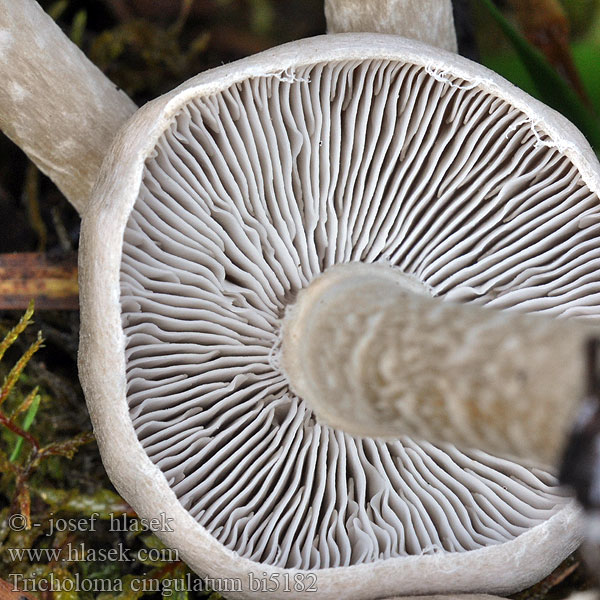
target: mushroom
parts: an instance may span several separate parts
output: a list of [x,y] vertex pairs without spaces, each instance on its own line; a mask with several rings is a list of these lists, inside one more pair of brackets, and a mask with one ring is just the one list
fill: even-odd
[[[143,515],[169,514],[178,534],[163,533],[196,570],[229,577],[285,578],[286,574],[317,572],[319,593],[326,597],[378,598],[386,594],[476,591],[506,593],[529,585],[554,568],[580,541],[576,513],[545,473],[475,451],[466,452],[405,439],[391,443],[351,437],[315,421],[308,403],[292,393],[278,364],[280,321],[298,293],[333,265],[354,261],[399,264],[415,278],[427,268],[438,279],[423,284],[448,293],[469,269],[482,278],[464,250],[481,242],[489,256],[529,228],[545,233],[556,227],[562,240],[556,255],[581,256],[595,241],[592,215],[598,198],[584,177],[594,167],[576,147],[581,137],[560,120],[573,142],[534,121],[545,109],[495,76],[458,57],[442,55],[452,66],[433,68],[440,51],[393,36],[342,34],[297,42],[206,73],[141,110],[120,134],[102,173],[82,229],[82,251],[95,260],[82,264],[82,377],[111,478]],[[466,264],[452,273],[419,258],[425,244]],[[562,283],[541,252],[522,262],[559,290]],[[470,230],[468,218],[488,218],[475,241],[455,235],[441,242],[445,227]],[[521,256],[488,266],[487,277],[516,265]],[[422,226],[438,221],[431,238],[423,239],[415,222],[420,216]],[[410,255],[400,241],[416,239]],[[115,291],[109,296],[96,293],[100,285]],[[582,214],[592,228],[578,229]]]
[[[506,243],[526,229],[529,216],[545,230],[557,224],[567,263],[586,254],[595,241],[594,211],[597,201],[597,167],[583,138],[564,120],[494,74],[455,55],[392,35],[338,34],[293,43],[202,74],[139,110],[118,134],[100,170],[83,222],[81,250],[81,378],[106,468],[118,489],[143,517],[169,518],[159,535],[197,571],[241,583],[242,594],[285,598],[290,585],[295,597],[378,598],[388,594],[481,591],[505,593],[525,587],[543,577],[579,544],[577,512],[546,472],[485,454],[409,440],[390,442],[356,438],[317,422],[307,402],[293,394],[279,363],[280,324],[288,305],[326,268],[351,261],[396,263],[415,278],[438,264],[422,262],[427,248],[434,247],[464,262],[452,277],[442,268],[425,282],[435,293],[450,295],[463,274],[479,286],[478,272],[457,236],[439,245],[444,229],[469,230],[468,219],[488,217],[488,229],[477,241],[490,256],[501,247],[505,221],[517,228],[507,233]],[[546,268],[543,253],[524,266],[558,291],[563,281]],[[512,259],[506,263],[511,280],[497,279],[517,296],[521,283]],[[438,214],[433,238],[419,241],[420,229]],[[414,240],[413,253],[400,254],[402,239]]]

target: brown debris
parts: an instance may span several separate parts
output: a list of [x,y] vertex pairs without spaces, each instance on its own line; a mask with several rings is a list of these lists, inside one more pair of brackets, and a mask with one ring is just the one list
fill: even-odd
[[23,309],[27,307],[31,299],[35,300],[36,310],[74,310],[78,308],[77,262],[75,253],[55,259],[46,254],[38,253],[15,253],[13,254],[0,254],[0,310]]
[[570,37],[570,24],[563,8],[558,0],[510,0],[520,25],[527,39],[541,51],[558,72],[573,88],[584,102],[589,105],[589,102],[573,60],[569,45]]
[[36,600],[36,598],[30,594],[21,591],[14,588],[10,583],[3,579],[0,579],[0,600]]

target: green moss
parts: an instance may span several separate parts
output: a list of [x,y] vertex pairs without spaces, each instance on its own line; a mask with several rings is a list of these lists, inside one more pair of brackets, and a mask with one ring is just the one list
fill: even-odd
[[[174,550],[167,549],[153,534],[142,527],[131,507],[111,488],[103,469],[90,431],[72,432],[69,422],[70,408],[40,386],[34,369],[35,357],[44,340],[39,332],[32,342],[24,342],[34,314],[31,306],[19,322],[5,331],[0,347],[0,374],[3,382],[0,391],[0,493],[6,507],[0,510],[0,577],[12,585],[39,597],[49,587],[55,600],[85,600],[93,598],[132,600],[145,596],[163,596],[183,600],[187,600],[189,581],[196,581],[196,587],[202,587],[200,580],[192,574]],[[221,598],[208,590],[192,594],[192,598]],[[5,358],[14,354],[12,364]]]

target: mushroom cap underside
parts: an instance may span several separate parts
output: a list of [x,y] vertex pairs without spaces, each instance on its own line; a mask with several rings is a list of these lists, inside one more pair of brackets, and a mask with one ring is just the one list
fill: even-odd
[[543,312],[560,317],[598,318],[598,166],[584,139],[566,120],[488,71],[461,58],[392,35],[342,34],[297,42],[205,73],[141,110],[123,130],[105,163],[83,226],[81,257],[82,302],[81,375],[106,467],[120,492],[142,516],[168,515],[175,531],[157,532],[196,569],[215,577],[235,577],[248,584],[249,574],[315,573],[318,596],[357,598],[376,598],[384,594],[481,591],[504,593],[520,589],[544,576],[578,544],[576,512],[547,473],[473,451],[468,453],[407,439],[391,443],[356,438],[317,423],[308,406],[291,393],[278,367],[279,322],[286,307],[303,287],[329,266],[351,261],[386,262],[417,278],[433,296],[515,310]]

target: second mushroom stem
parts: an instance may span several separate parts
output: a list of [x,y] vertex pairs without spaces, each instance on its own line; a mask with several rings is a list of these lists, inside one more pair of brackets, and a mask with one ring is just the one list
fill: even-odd
[[382,33],[390,33],[416,40],[453,52],[457,52],[457,40],[454,25],[452,0],[325,0],[325,13],[329,33],[358,32],[364,31]]
[[354,434],[385,438],[409,435],[428,440],[484,449],[500,455],[518,457],[547,467],[555,465],[577,411],[583,388],[586,339],[597,331],[578,322],[456,304],[431,297],[419,283],[389,266],[354,263],[330,269],[300,294],[295,305],[288,311],[283,324],[282,365],[293,390],[307,401],[320,420]]
[[83,214],[102,162],[118,129],[136,110],[135,104],[121,91],[67,38],[53,21],[34,0],[0,0],[0,72],[2,79],[0,86],[0,129],[22,148],[40,170],[51,178],[79,213]]

